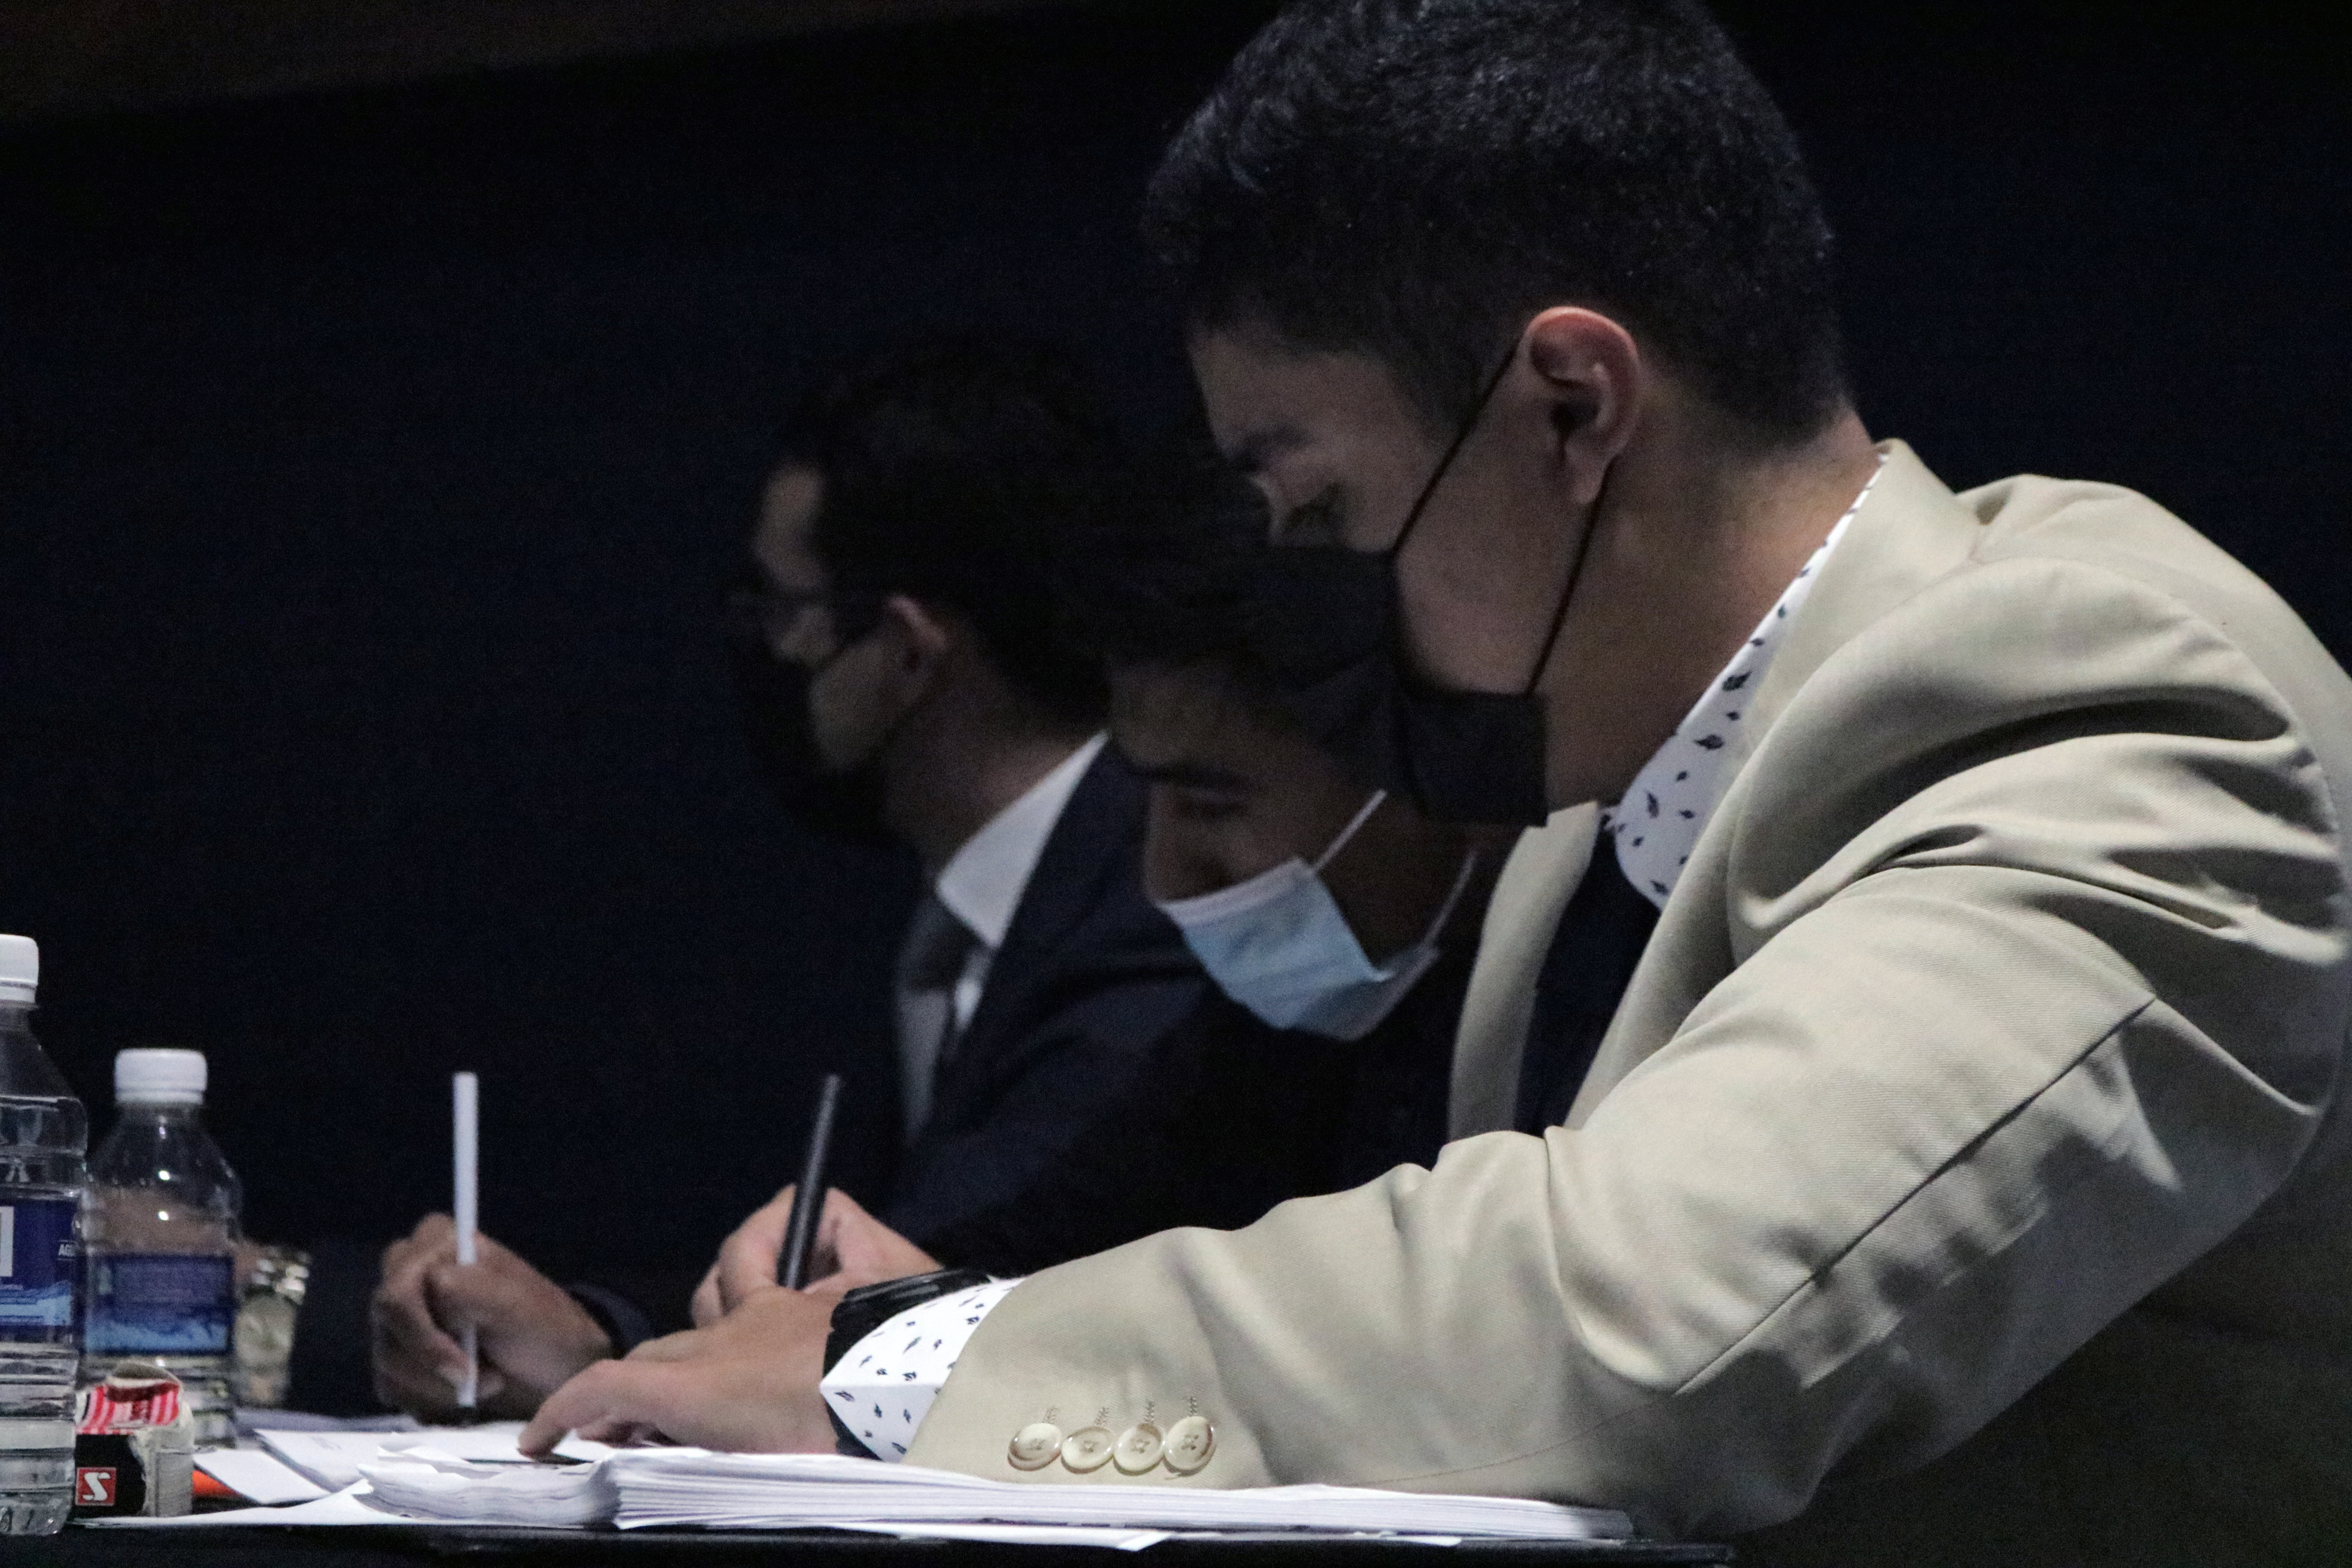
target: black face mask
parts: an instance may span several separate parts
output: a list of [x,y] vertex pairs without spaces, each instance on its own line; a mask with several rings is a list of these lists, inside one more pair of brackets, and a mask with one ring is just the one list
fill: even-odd
[[1535,688],[1560,635],[1604,498],[1596,498],[1546,637],[1525,687],[1517,694],[1450,691],[1430,688],[1412,672],[1402,641],[1396,563],[1437,488],[1477,424],[1514,360],[1507,358],[1486,388],[1415,501],[1398,539],[1383,552],[1300,546],[1276,547],[1255,595],[1249,619],[1252,651],[1281,689],[1290,710],[1309,735],[1343,763],[1360,784],[1402,794],[1431,820],[1448,823],[1538,825],[1548,817],[1545,728]]
[[871,760],[845,771],[829,770],[815,742],[811,701],[813,680],[856,639],[846,639],[824,663],[813,668],[776,655],[757,626],[730,616],[724,638],[745,736],[758,770],[786,811],[799,825],[820,837],[848,845],[882,848],[896,843],[882,818],[883,783],[877,762]]

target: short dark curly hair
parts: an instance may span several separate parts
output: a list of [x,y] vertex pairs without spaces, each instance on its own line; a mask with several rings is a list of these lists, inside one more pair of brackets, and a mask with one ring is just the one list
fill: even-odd
[[1055,719],[1076,726],[1098,723],[1108,704],[1098,660],[1068,643],[1055,612],[1054,569],[1060,541],[1070,532],[1095,530],[1129,498],[1134,475],[1104,397],[1070,355],[1050,344],[943,334],[921,339],[864,362],[803,401],[783,431],[782,462],[814,468],[824,484],[810,542],[836,589],[861,594],[901,594],[961,614],[1007,681]]
[[1529,314],[1553,303],[1581,303],[1620,318],[1761,446],[1813,435],[1846,399],[1834,297],[1832,235],[1791,130],[1711,16],[1694,0],[1297,0],[1254,38],[1166,152],[1145,200],[1144,233],[1199,329],[1257,318],[1304,348],[1364,352],[1383,362],[1433,428],[1465,418],[1505,349]]
[[1191,668],[1212,672],[1253,708],[1276,706],[1276,687],[1256,655],[1252,633],[1254,608],[1274,546],[1268,542],[1268,509],[1263,495],[1209,448],[1205,433],[1152,457],[1136,502],[1099,529],[1075,531],[1065,539],[1060,573],[1062,623],[1071,640],[1116,670],[1137,667]]

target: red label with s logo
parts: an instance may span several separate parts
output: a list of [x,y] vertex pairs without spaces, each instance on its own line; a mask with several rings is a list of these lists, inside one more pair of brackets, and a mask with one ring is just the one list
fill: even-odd
[[113,1468],[79,1468],[77,1472],[76,1503],[83,1507],[110,1507],[116,1502],[118,1471]]

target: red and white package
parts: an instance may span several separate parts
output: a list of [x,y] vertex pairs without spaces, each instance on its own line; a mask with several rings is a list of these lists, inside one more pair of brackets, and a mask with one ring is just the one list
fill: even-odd
[[177,1378],[165,1372],[159,1377],[131,1376],[119,1371],[104,1383],[81,1390],[76,1430],[82,1434],[121,1433],[146,1427],[169,1426],[180,1418],[182,1389]]
[[159,1365],[126,1363],[104,1382],[80,1391],[77,1415],[75,1509],[76,1517],[173,1516],[188,1513],[192,1507],[194,1433],[178,1379]]

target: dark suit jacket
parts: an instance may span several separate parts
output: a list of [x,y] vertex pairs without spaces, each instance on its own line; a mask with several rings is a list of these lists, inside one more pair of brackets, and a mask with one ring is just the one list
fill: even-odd
[[1146,788],[1107,750],[1081,778],[1041,853],[992,964],[978,1008],[939,1067],[929,1121],[906,1154],[884,1220],[926,1249],[975,1216],[1055,1186],[1056,1168],[1078,1143],[1122,1109],[1166,1040],[1192,1013],[1211,986],[1173,925],[1151,905],[1139,885]]

